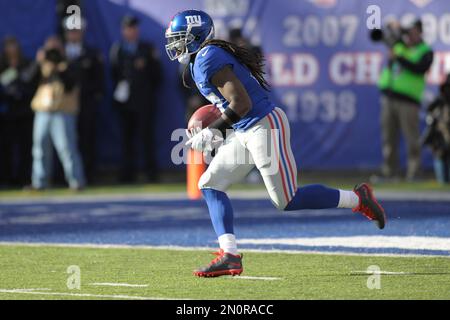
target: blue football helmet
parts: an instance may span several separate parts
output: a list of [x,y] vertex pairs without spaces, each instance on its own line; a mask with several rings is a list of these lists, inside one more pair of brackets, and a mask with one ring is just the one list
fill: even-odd
[[165,34],[167,40],[166,51],[170,59],[173,61],[177,59],[181,63],[186,64],[190,61],[190,56],[198,52],[204,42],[214,37],[214,25],[210,16],[205,12],[198,10],[187,10],[179,13],[173,17]]

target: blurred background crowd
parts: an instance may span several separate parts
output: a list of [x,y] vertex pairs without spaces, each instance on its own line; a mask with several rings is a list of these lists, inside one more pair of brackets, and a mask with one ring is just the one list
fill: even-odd
[[[107,58],[97,49],[85,43],[86,21],[82,18],[81,28],[70,29],[64,10],[70,4],[80,5],[80,1],[59,1],[59,29],[54,35],[49,35],[34,57],[26,57],[21,50],[21,40],[12,35],[5,36],[2,43],[0,59],[0,187],[5,188],[23,188],[31,190],[44,190],[52,184],[67,184],[72,190],[80,190],[88,185],[102,182],[97,173],[97,138],[98,108],[105,96],[105,68],[110,68],[109,73],[113,86],[111,112],[116,112],[121,136],[121,164],[115,171],[113,181],[127,184],[141,181],[153,183],[161,180],[155,156],[155,123],[159,120],[155,110],[157,94],[163,80],[161,61],[162,57],[152,42],[140,37],[140,20],[131,14],[125,15],[121,20],[121,40],[113,44]],[[208,103],[199,93],[189,74],[185,73],[185,81],[192,88],[185,88],[182,79],[182,66],[180,66],[180,82],[179,89],[183,95],[186,107],[186,122],[197,108]],[[261,50],[244,38],[240,29],[229,29],[228,40],[256,50]],[[144,165],[140,167],[138,163],[140,149],[144,155]],[[105,65],[106,58],[110,62]]]
[[[87,44],[83,37],[90,27],[83,18],[80,29],[69,29],[65,9],[70,4],[83,5],[78,1],[57,1],[57,27],[54,34],[49,34],[34,56],[26,56],[22,49],[22,40],[12,33],[2,38],[0,58],[0,187],[42,190],[54,185],[66,185],[75,190],[80,190],[91,184],[108,183],[160,182],[162,177],[155,154],[158,143],[154,138],[159,116],[155,109],[165,74],[161,60],[166,58],[152,39],[142,37],[140,31],[140,18],[126,13],[121,20],[121,39],[112,45],[107,56],[94,46]],[[449,183],[450,152],[450,77],[446,78],[433,102],[426,106],[427,125],[424,131],[420,129],[419,120],[426,74],[433,62],[433,49],[423,44],[421,23],[417,20],[408,26],[401,26],[397,41],[389,42],[395,35],[395,26],[385,29],[382,34],[373,35],[374,40],[383,40],[389,49],[386,57],[387,65],[380,78],[381,114],[381,134],[383,160],[379,173],[372,177],[373,181],[397,181],[401,176],[398,153],[400,133],[404,136],[407,147],[407,161],[406,180],[413,181],[421,178],[420,152],[427,145],[433,152],[436,179],[442,183]],[[98,155],[99,107],[105,101],[111,106],[110,112],[115,113],[120,137],[115,143],[120,144],[120,164],[106,175],[102,170]],[[199,107],[208,103],[197,91],[187,72],[185,81],[191,85],[191,89],[185,88],[181,77],[183,67],[180,66],[178,88],[184,100],[186,120]],[[240,28],[229,28],[225,39],[258,52],[262,52],[261,48],[245,38]],[[392,81],[392,76],[401,74],[400,80]],[[112,83],[111,93],[106,89],[108,81]],[[138,162],[139,154],[143,154],[143,164]],[[402,37],[406,39],[399,44]]]

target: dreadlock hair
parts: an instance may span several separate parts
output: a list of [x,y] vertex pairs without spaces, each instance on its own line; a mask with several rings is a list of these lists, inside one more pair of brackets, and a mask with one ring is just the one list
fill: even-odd
[[[225,50],[237,58],[237,60],[248,68],[251,73],[262,87],[269,92],[269,85],[264,77],[265,73],[264,68],[264,64],[265,58],[259,53],[255,53],[245,47],[239,46],[230,42],[222,40],[216,39],[211,39],[203,43],[199,50],[208,45],[213,45],[221,48]],[[184,86],[190,88],[186,83],[185,78],[185,74],[187,69],[189,65],[187,65],[184,70],[182,77]]]

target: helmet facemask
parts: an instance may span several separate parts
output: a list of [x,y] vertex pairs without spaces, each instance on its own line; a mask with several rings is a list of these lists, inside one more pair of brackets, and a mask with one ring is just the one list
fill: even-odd
[[[200,46],[193,51],[189,52],[189,47],[197,38],[191,33],[192,25],[188,25],[187,31],[171,32],[169,27],[167,30],[165,36],[167,40],[166,49],[167,54],[172,61],[177,60],[181,63],[185,64],[189,63],[190,57],[193,53],[194,54],[200,50]],[[212,27],[205,41],[214,37],[214,27]]]
[[191,34],[191,26],[189,26],[187,31],[171,32],[170,33],[170,29],[167,30],[165,35],[167,40],[167,43],[165,47],[167,53],[169,57],[172,61],[182,58],[183,55],[189,55],[193,53],[188,51],[188,45],[192,43],[195,39],[195,36]]

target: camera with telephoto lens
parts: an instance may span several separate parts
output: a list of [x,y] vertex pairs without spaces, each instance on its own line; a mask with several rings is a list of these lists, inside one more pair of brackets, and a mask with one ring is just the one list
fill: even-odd
[[57,64],[63,61],[64,60],[63,56],[59,50],[57,49],[49,49],[45,51],[45,60],[46,60],[55,64]]
[[370,39],[374,42],[382,42],[389,47],[393,47],[396,43],[402,42],[402,37],[406,30],[402,28],[401,27],[391,23],[391,24],[386,25],[384,28],[380,29],[375,29],[371,30],[370,35]]

